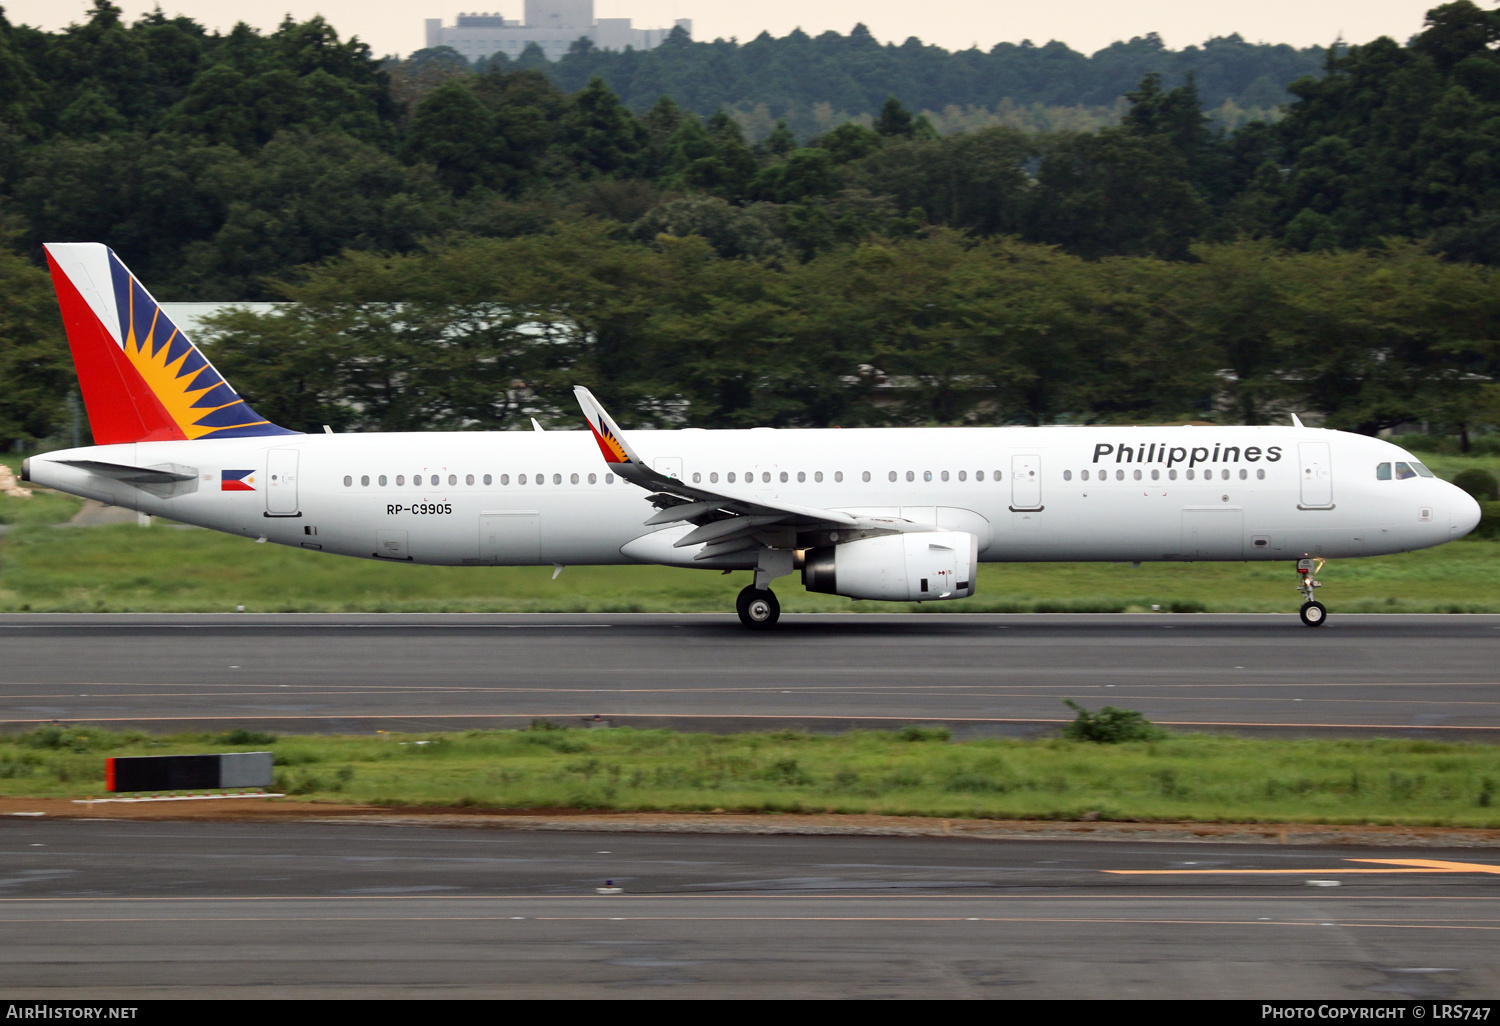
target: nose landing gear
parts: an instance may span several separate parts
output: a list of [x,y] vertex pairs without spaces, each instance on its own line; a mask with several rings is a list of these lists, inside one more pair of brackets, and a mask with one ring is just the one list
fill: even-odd
[[752,585],[744,588],[738,595],[736,605],[738,615],[743,625],[751,630],[768,630],[774,627],[779,619],[780,611],[779,601],[771,590],[758,588]]
[[1299,579],[1297,589],[1305,600],[1299,611],[1302,622],[1309,627],[1320,627],[1326,622],[1327,610],[1325,606],[1313,598],[1314,590],[1322,586],[1316,577],[1326,563],[1324,559],[1303,558],[1298,561],[1297,568]]

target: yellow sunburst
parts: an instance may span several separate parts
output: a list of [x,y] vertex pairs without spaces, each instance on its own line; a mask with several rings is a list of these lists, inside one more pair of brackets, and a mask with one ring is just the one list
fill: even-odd
[[[130,294],[130,309],[126,322],[125,351],[132,365],[187,439],[196,439],[233,425],[200,426],[195,423],[215,410],[240,402],[238,395],[231,402],[212,407],[194,407],[194,403],[221,382],[217,380],[205,388],[191,388],[196,373],[177,378],[185,360],[197,350],[190,341],[177,358],[168,360],[180,333],[153,303],[151,325],[144,337],[137,337],[134,306],[141,288],[132,276]],[[159,327],[171,332],[160,346],[156,345],[155,337]],[[252,415],[246,423],[265,423]]]

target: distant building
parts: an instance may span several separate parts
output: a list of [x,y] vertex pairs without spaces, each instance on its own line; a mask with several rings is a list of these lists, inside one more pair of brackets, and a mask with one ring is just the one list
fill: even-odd
[[[609,50],[651,50],[666,40],[672,29],[639,29],[632,27],[632,19],[594,19],[594,0],[524,0],[524,22],[506,19],[499,13],[458,14],[455,26],[445,27],[440,19],[426,19],[426,47],[448,46],[471,61],[502,52],[515,59],[532,43],[538,44],[549,60],[558,60],[580,38],[588,38],[599,48]],[[674,25],[691,34],[692,22],[688,19],[678,19]]]

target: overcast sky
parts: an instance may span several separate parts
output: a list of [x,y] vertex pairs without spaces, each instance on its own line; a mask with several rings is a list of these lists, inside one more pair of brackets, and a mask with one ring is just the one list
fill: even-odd
[[[734,4],[725,0],[596,0],[597,17],[631,17],[640,28],[668,26],[677,18],[693,18],[696,38],[736,37],[745,42],[764,30],[781,37],[797,26],[812,34],[831,29],[843,33],[862,20],[880,40],[900,42],[911,36],[952,49],[1009,41],[1058,39],[1089,53],[1119,39],[1157,31],[1173,49],[1236,31],[1251,41],[1284,42],[1302,46],[1327,44],[1339,36],[1358,43],[1386,34],[1403,41],[1421,28],[1424,15],[1438,0],[1136,0],[1047,0],[1043,3],[990,0],[764,0]],[[520,18],[524,0],[471,0],[466,5],[434,0],[160,0],[166,14],[184,14],[221,31],[240,19],[269,30],[288,12],[300,20],[321,12],[344,35],[357,34],[380,54],[407,54],[423,45],[423,19],[441,16],[447,25],[459,11],[497,9],[507,17]],[[89,0],[0,0],[8,20],[54,30],[85,18]],[[115,0],[131,18],[153,6],[153,0]]]

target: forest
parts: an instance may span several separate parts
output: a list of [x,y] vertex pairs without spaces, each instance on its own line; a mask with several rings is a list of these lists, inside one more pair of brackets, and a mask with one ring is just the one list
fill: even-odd
[[[205,341],[215,360],[259,411],[298,430],[498,429],[571,416],[566,387],[588,383],[630,424],[713,426],[1186,421],[1263,422],[1293,411],[1365,433],[1422,423],[1471,443],[1500,423],[1494,372],[1500,355],[1500,14],[1465,0],[1435,6],[1418,36],[1307,52],[1221,40],[1175,52],[1148,36],[1085,57],[1057,44],[952,53],[918,43],[883,46],[864,33],[700,44],[679,37],[651,53],[575,51],[551,66],[534,53],[473,68],[449,51],[382,60],[320,19],[217,34],[157,11],[129,23],[108,0],[97,0],[88,20],[55,34],[0,22],[0,442],[26,448],[64,433],[72,372],[40,250],[43,241],[106,241],[161,300],[289,300],[278,314],[228,313]],[[1072,123],[1034,113],[1094,104],[1109,116]],[[1265,112],[1233,126],[1212,115],[1227,102]]]

